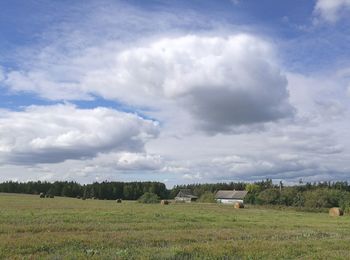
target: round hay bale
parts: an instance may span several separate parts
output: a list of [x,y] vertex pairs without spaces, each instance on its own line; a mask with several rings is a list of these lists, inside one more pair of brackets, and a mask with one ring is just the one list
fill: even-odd
[[160,204],[163,205],[168,205],[169,203],[169,201],[167,200],[161,200]]
[[235,201],[234,206],[235,209],[244,208],[244,204],[241,202],[236,202]]
[[344,213],[342,209],[337,207],[334,207],[329,210],[329,215],[334,217],[339,216],[343,216]]
[[54,198],[54,195],[50,194],[49,196],[50,198]]
[[44,193],[40,193],[39,196],[41,198],[45,198],[45,194]]
[[83,197],[82,200],[86,200],[86,197]]
[[118,203],[122,203],[122,200],[121,199],[117,199],[116,202]]
[[79,199],[82,197],[78,196],[75,198]]

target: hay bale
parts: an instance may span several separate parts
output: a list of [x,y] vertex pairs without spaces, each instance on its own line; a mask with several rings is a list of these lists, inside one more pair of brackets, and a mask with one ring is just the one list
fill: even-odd
[[161,200],[160,204],[163,205],[168,205],[169,203],[169,201],[167,200]]
[[244,208],[244,204],[241,202],[236,202],[235,201],[234,206],[235,209]]
[[117,199],[116,202],[118,203],[122,203],[122,200],[121,199]]
[[54,195],[52,194],[49,195],[50,198],[54,198]]
[[79,199],[82,197],[78,196],[75,198]]
[[342,209],[337,207],[334,207],[329,210],[329,215],[334,217],[339,216],[343,216],[344,213]]
[[41,198],[45,198],[45,194],[44,193],[40,193],[39,196]]

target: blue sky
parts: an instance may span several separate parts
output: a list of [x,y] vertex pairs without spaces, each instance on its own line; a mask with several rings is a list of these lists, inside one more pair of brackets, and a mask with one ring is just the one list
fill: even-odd
[[157,1],[73,1],[13,0],[0,2],[0,148],[0,180],[69,179],[85,182],[100,180],[159,180],[171,185],[178,183],[246,180],[250,181],[270,178],[292,183],[302,178],[306,180],[319,180],[348,179],[349,167],[346,162],[349,158],[348,140],[350,83],[350,0],[283,0],[233,0],[205,1],[201,0]]
[[[1,1],[0,6],[1,10],[0,23],[0,53],[2,60],[2,66],[9,69],[21,66],[17,60],[25,59],[28,51],[45,46],[48,41],[53,41],[57,34],[65,33],[63,27],[68,24],[77,25],[75,29],[80,30],[80,26],[84,27],[89,25],[88,19],[93,10],[107,8],[118,2],[117,15],[125,5],[142,11],[147,19],[152,19],[152,14],[159,12],[178,15],[179,19],[187,18],[189,22],[180,22],[163,26],[171,31],[184,31],[191,32],[213,30],[219,25],[228,28],[240,27],[245,30],[271,37],[274,41],[279,41],[285,48],[283,55],[286,62],[296,70],[306,68],[311,71],[322,69],[324,61],[333,66],[347,62],[349,55],[348,45],[349,25],[348,19],[339,19],[336,24],[323,23],[319,26],[312,26],[315,19],[313,15],[316,1],[288,0],[280,1],[272,0],[256,1],[252,0],[238,1],[223,0],[219,1],[104,1],[98,3],[94,1],[84,1],[84,3],[77,1],[46,1],[32,0],[26,1],[16,0],[14,1]],[[117,31],[115,24],[107,22],[94,25],[97,31],[92,30],[84,33],[99,35],[98,26],[107,26],[101,31]],[[149,33],[159,32],[160,29],[147,27],[142,29],[146,34],[145,29],[149,30]],[[130,29],[136,34],[130,37],[137,37],[139,27],[135,26]],[[195,15],[198,20],[193,23],[187,16]],[[125,33],[125,28],[121,28],[120,32],[115,34]],[[56,29],[56,34],[51,31]]]

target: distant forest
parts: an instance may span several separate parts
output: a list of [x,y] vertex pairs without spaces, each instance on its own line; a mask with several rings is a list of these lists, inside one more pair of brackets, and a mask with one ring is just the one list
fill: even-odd
[[174,198],[180,189],[191,189],[193,193],[199,197],[210,194],[214,194],[218,190],[247,190],[248,193],[245,199],[246,203],[258,205],[278,205],[309,208],[316,209],[338,206],[348,210],[350,209],[350,186],[348,182],[328,182],[302,183],[292,186],[284,186],[282,182],[274,185],[271,179],[267,179],[258,182],[250,183],[239,182],[237,183],[232,182],[228,183],[177,185],[171,189],[167,189],[164,183],[156,182],[103,182],[83,185],[76,182],[58,181],[51,183],[50,182],[32,181],[23,183],[11,181],[0,183],[0,192],[11,193],[36,194],[43,193],[47,195],[71,197],[103,199],[113,200],[118,199],[131,200],[135,200],[141,197],[146,192],[157,194],[160,199],[170,199]]
[[92,184],[82,185],[76,182],[58,181],[52,183],[39,181],[33,182],[32,181],[24,183],[10,181],[8,182],[0,183],[0,192],[13,193],[38,194],[43,193],[47,195],[70,197],[72,197],[106,199],[110,200],[115,199],[136,200],[146,192],[156,193],[159,197],[164,198],[168,197],[168,191],[166,188],[165,184],[158,182],[109,182],[105,181],[100,183],[96,182]]
[[247,190],[249,194],[244,198],[245,203],[256,205],[276,205],[302,208],[302,210],[308,210],[312,211],[332,207],[340,207],[349,212],[350,212],[350,185],[347,181],[303,183],[300,181],[299,185],[289,186],[284,186],[282,182],[274,185],[271,179],[267,179],[253,183],[234,183],[202,184],[196,184],[176,186],[169,193],[173,195],[176,194],[179,189],[184,188],[190,189],[197,195],[201,196],[202,194],[210,192],[214,194],[218,189],[230,190],[234,189],[239,190]]

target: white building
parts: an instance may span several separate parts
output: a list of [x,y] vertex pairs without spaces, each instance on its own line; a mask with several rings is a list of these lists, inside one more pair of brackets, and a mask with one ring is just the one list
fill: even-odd
[[218,203],[231,204],[233,204],[237,202],[242,203],[243,203],[244,198],[248,192],[246,191],[227,190],[220,190],[216,192],[215,198]]

